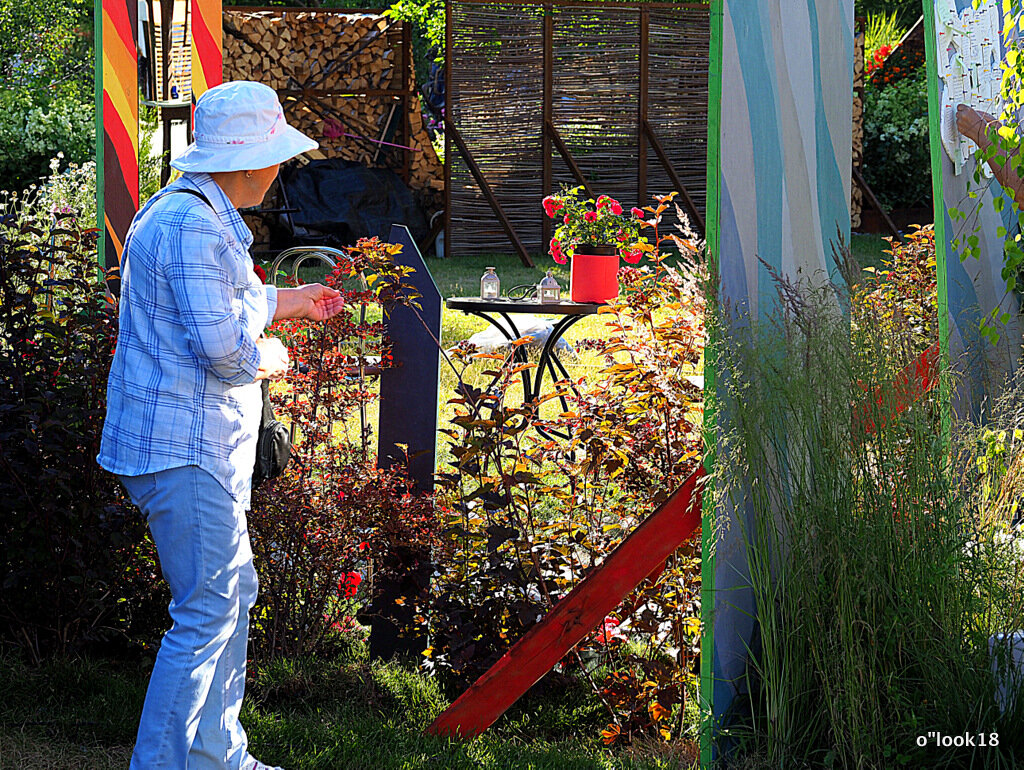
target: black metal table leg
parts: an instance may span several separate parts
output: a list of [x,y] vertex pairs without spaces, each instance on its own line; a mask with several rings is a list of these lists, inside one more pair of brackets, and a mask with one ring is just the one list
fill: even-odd
[[[503,312],[499,313],[509,325],[511,333],[491,316],[477,310],[466,310],[467,313],[481,318],[499,330],[510,343],[514,342],[522,337],[517,327],[508,314]],[[524,394],[530,394],[532,380],[528,369],[524,369],[521,373],[523,381]],[[513,349],[512,360],[522,363],[526,361],[525,353],[521,347]]]
[[[584,316],[600,312],[600,303],[583,303],[565,302],[551,304],[529,301],[502,299],[486,300],[470,297],[446,299],[447,307],[459,310],[483,319],[489,324],[497,327],[506,340],[514,342],[523,336],[511,316],[517,313],[535,313],[559,316],[541,350],[536,373],[531,376],[530,368],[523,368],[521,374],[523,383],[524,403],[535,402],[541,395],[545,373],[549,374],[553,383],[562,378],[569,381],[574,392],[579,395],[571,380],[568,372],[556,354],[557,345],[567,331]],[[534,426],[538,433],[548,439],[568,439],[572,436],[565,432]],[[517,363],[526,363],[528,359],[524,347],[514,348],[508,359]],[[558,396],[563,411],[569,411],[569,406],[566,397],[561,392]],[[503,319],[508,324],[507,328],[496,320],[495,315]]]

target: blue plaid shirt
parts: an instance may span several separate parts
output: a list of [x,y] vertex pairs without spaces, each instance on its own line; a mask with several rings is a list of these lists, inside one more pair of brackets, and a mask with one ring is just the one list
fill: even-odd
[[[214,180],[206,173],[188,173],[152,198],[134,219],[127,235],[122,275],[118,340],[108,381],[107,410],[98,463],[117,475],[133,476],[195,464],[213,475],[236,500],[248,502],[262,402],[260,386],[254,381],[261,361],[255,341],[272,321],[277,302],[276,288],[261,284],[248,251],[253,237],[236,209]],[[169,194],[184,187],[202,191],[213,207],[191,194]]]

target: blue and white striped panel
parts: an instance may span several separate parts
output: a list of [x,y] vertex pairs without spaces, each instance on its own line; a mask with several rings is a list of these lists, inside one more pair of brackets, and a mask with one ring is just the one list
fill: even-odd
[[724,0],[722,68],[720,216],[720,263],[723,295],[735,303],[749,302],[750,314],[756,318],[763,303],[775,294],[771,280],[758,256],[786,277],[806,276],[810,281],[835,272],[831,252],[838,233],[849,239],[852,140],[853,0],[776,0],[756,3],[743,0]]
[[[763,321],[775,310],[775,285],[762,260],[788,279],[802,278],[819,285],[837,273],[832,247],[840,236],[849,240],[852,163],[853,0],[722,0],[721,106],[718,261],[721,279],[721,296],[733,310]],[[742,511],[725,511],[731,523],[721,529],[717,543],[715,574],[713,710],[720,725],[740,691],[747,666],[747,650],[755,644],[754,602],[748,579],[742,533],[751,529],[741,521]],[[727,429],[728,414],[719,415],[720,429]]]

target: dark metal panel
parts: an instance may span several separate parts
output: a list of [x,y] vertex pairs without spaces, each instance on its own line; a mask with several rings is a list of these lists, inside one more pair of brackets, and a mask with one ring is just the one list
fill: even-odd
[[381,376],[378,463],[383,468],[404,462],[404,452],[398,445],[407,445],[410,458],[410,475],[419,491],[433,490],[436,450],[440,351],[437,343],[441,334],[441,297],[428,268],[407,227],[393,224],[389,240],[402,246],[402,252],[396,256],[396,263],[414,268],[410,281],[422,296],[417,301],[421,307],[417,310],[402,306],[394,308],[386,320],[387,332],[397,367],[384,369]]

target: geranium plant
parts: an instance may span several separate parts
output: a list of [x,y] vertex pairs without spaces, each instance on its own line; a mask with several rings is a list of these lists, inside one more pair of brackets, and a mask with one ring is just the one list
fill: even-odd
[[550,243],[549,252],[558,264],[565,264],[580,244],[601,245],[612,245],[626,261],[635,264],[640,260],[644,253],[653,251],[653,247],[639,233],[643,220],[643,211],[634,207],[627,215],[618,201],[606,195],[601,195],[596,199],[582,199],[579,194],[583,187],[562,190],[562,194],[546,196],[543,200],[544,210],[549,217],[561,221]]

